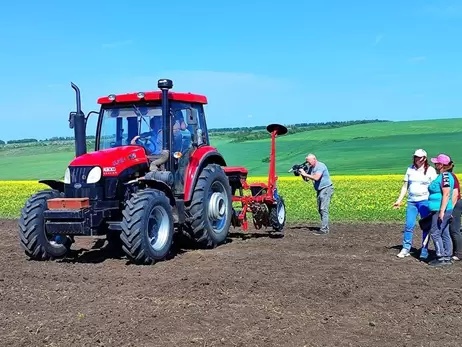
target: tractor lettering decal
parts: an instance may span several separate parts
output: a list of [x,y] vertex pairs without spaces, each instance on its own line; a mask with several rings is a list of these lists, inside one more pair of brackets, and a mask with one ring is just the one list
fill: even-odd
[[120,158],[120,159],[113,161],[112,165],[115,166],[116,166],[125,162],[125,158]]
[[128,159],[133,160],[137,158],[136,154],[134,153],[132,153],[128,155]]
[[116,168],[114,167],[103,167],[103,172],[107,173],[116,172]]

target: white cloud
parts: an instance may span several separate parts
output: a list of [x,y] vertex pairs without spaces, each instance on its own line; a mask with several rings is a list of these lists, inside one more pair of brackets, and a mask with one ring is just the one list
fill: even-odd
[[462,5],[459,3],[455,3],[455,2],[452,4],[439,4],[426,5],[423,9],[424,13],[444,17],[457,17],[462,16]]
[[377,35],[375,38],[374,46],[378,45],[384,37],[386,35]]
[[412,57],[407,60],[410,62],[420,62],[426,60],[426,57],[424,56],[415,56],[417,57]]
[[208,127],[219,127],[236,126],[243,124],[250,126],[257,122],[263,123],[276,122],[282,118],[287,119],[287,108],[286,101],[292,103],[296,99],[304,100],[303,92],[306,86],[300,85],[289,79],[242,72],[203,71],[190,71],[174,70],[172,71],[160,71],[152,73],[148,76],[139,76],[129,80],[119,81],[113,81],[110,85],[110,90],[100,90],[100,94],[120,93],[157,90],[157,79],[168,78],[173,80],[174,87],[172,91],[188,92],[206,95],[208,102],[206,106],[207,118]]
[[104,43],[102,44],[102,48],[108,49],[111,48],[117,48],[123,46],[130,45],[134,42],[131,40],[126,40],[124,41],[118,41],[110,43]]

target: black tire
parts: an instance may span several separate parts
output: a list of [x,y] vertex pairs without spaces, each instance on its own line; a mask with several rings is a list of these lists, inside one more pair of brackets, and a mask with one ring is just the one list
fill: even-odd
[[44,211],[48,210],[47,203],[47,199],[62,197],[65,195],[56,190],[50,189],[46,189],[31,196],[26,202],[21,211],[21,215],[19,221],[19,230],[20,244],[28,257],[34,260],[52,260],[64,257],[69,251],[72,244],[72,240],[66,237],[66,241],[62,244],[51,244],[45,230],[45,224],[43,215]]
[[[186,209],[190,218],[185,231],[189,239],[201,248],[212,248],[225,242],[228,236],[232,215],[232,199],[231,188],[228,178],[221,166],[214,164],[208,164],[202,171],[195,187],[190,206]],[[219,228],[214,228],[211,220],[213,211],[209,208],[215,206],[215,218],[222,214],[224,215]],[[222,193],[217,195],[211,196],[215,193]],[[219,192],[215,191],[217,188]]]
[[270,210],[270,224],[274,232],[278,232],[282,233],[283,232],[286,221],[286,209],[284,199],[282,196],[279,196],[276,202],[276,205],[271,207]]
[[[174,224],[171,207],[168,199],[164,193],[158,190],[152,189],[146,189],[133,194],[127,202],[126,206],[123,212],[123,217],[121,225],[122,231],[120,236],[122,243],[122,248],[128,258],[136,264],[147,265],[153,264],[157,261],[164,260],[168,255],[170,251],[172,243],[174,231]],[[150,234],[153,230],[157,239],[160,235],[159,245],[155,247],[151,244]],[[160,223],[166,223],[158,227],[163,230],[159,236],[159,230],[154,231],[156,224],[150,225],[149,221],[152,215],[154,221],[158,224],[161,217]],[[158,213],[153,216],[154,212]]]

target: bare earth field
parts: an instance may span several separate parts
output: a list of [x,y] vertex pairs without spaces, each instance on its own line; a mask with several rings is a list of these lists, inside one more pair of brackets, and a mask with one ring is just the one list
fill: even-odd
[[[181,252],[170,260],[151,266],[127,265],[125,258],[111,258],[103,251],[91,250],[93,240],[81,239],[72,247],[76,250],[76,258],[52,262],[29,262],[18,246],[15,221],[3,220],[0,224],[2,239],[0,246],[2,265],[0,272],[0,346],[307,346],[456,346],[462,342],[462,263],[443,268],[432,268],[413,257],[396,259],[402,234],[400,225],[332,225],[332,234],[326,237],[313,235],[306,225],[287,226],[285,238],[269,238],[262,231],[243,240],[240,234],[233,234],[229,243],[213,250]],[[414,244],[421,242],[418,232]]]

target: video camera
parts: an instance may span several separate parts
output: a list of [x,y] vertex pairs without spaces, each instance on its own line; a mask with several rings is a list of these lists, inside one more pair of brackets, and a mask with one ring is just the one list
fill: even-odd
[[300,176],[299,170],[304,169],[302,170],[307,171],[310,169],[305,161],[304,163],[298,164],[293,165],[291,169],[287,172],[293,172],[295,176]]

